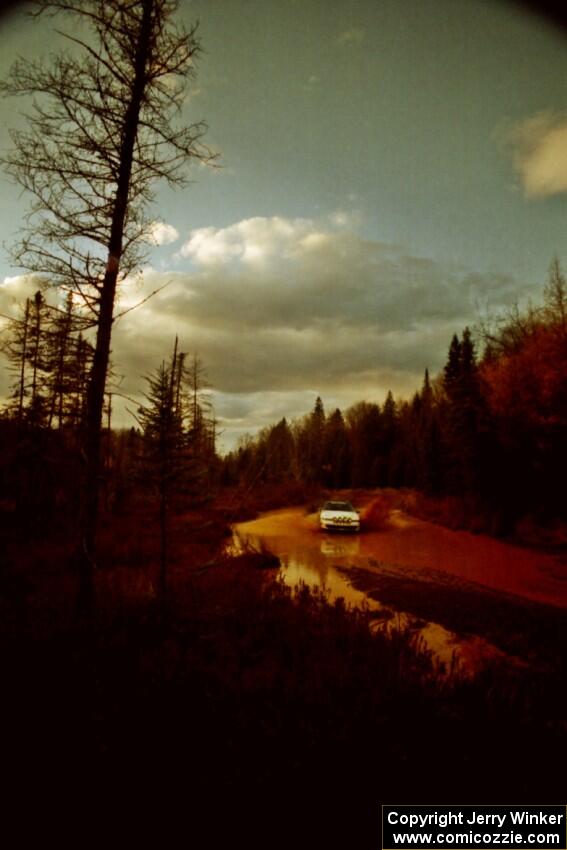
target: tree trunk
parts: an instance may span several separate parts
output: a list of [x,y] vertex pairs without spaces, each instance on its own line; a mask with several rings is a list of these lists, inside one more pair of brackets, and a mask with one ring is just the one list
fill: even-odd
[[30,299],[27,297],[25,309],[21,359],[19,387],[18,392],[18,406],[17,423],[20,428],[23,418],[23,411],[25,391],[25,376],[27,357],[28,356],[27,347],[29,327],[30,305]]
[[95,597],[94,578],[101,458],[101,434],[105,387],[108,368],[115,296],[122,252],[124,227],[128,203],[134,147],[138,130],[140,111],[146,84],[146,66],[150,49],[152,16],[154,0],[143,0],[143,13],[138,41],[135,76],[132,86],[132,96],[125,114],[119,173],[113,211],[105,275],[100,295],[96,341],[87,394],[87,404],[85,430],[85,478],[84,482],[80,546],[78,555],[79,575],[78,609],[80,614],[88,616],[94,611]]
[[167,598],[168,546],[168,513],[167,484],[162,481],[160,496],[160,562],[159,585],[159,599],[162,615],[165,611]]
[[34,425],[39,425],[39,412],[37,402],[38,388],[37,390],[38,378],[38,372],[40,355],[42,338],[42,309],[44,302],[39,290],[34,297],[35,312],[33,333],[35,338],[34,342],[32,360],[32,384],[31,407]]

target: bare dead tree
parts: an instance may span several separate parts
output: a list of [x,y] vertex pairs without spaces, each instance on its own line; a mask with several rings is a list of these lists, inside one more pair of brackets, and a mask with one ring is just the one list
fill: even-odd
[[74,52],[55,55],[48,64],[17,60],[1,89],[5,95],[34,97],[24,130],[12,131],[13,149],[2,159],[7,170],[33,198],[24,234],[13,255],[19,267],[46,275],[58,287],[78,294],[96,329],[96,340],[87,393],[84,484],[79,559],[80,575],[80,606],[85,613],[93,609],[95,550],[101,459],[101,426],[117,287],[142,264],[149,231],[147,209],[157,180],[163,178],[173,187],[186,181],[185,167],[190,160],[209,161],[214,157],[202,141],[207,126],[201,121],[186,127],[180,120],[187,82],[193,77],[200,47],[195,28],[187,31],[173,20],[180,0],[36,0],[33,15],[56,14],[69,18],[70,28],[65,34]]
[[31,341],[30,361],[32,377],[31,382],[31,396],[30,415],[32,423],[36,425],[42,424],[44,399],[39,390],[40,373],[43,365],[42,354],[44,348],[45,332],[44,324],[46,309],[45,301],[40,291],[36,291],[32,304]]
[[15,403],[15,416],[18,427],[22,424],[25,400],[28,390],[26,376],[29,360],[29,349],[31,314],[31,299],[26,298],[25,304],[21,309],[21,317],[9,318],[9,324],[10,335],[3,347],[3,351],[10,361],[12,370],[16,372],[17,378],[14,385],[12,398]]
[[210,386],[207,380],[204,366],[200,357],[195,353],[192,354],[188,363],[184,368],[186,382],[188,393],[189,432],[193,441],[199,444],[204,438],[204,433],[206,429],[206,423],[211,406],[211,402],[208,393]]
[[49,428],[57,417],[60,429],[63,423],[64,402],[68,381],[67,369],[68,363],[68,356],[73,330],[73,295],[69,292],[65,304],[65,309],[53,311],[51,318],[52,330],[48,344],[51,373],[49,382],[48,424]]
[[544,312],[548,320],[555,325],[562,335],[563,339],[567,338],[567,281],[558,258],[556,255],[550,265],[548,281],[544,289],[544,301],[545,303]]

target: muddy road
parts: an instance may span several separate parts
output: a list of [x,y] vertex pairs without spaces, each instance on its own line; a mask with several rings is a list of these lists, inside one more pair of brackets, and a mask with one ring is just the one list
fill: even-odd
[[342,597],[351,605],[365,604],[370,608],[376,627],[389,628],[402,623],[415,630],[446,666],[455,665],[471,673],[496,660],[507,664],[556,666],[567,647],[567,564],[563,557],[516,546],[482,535],[450,530],[392,509],[384,530],[357,534],[332,534],[319,532],[316,514],[307,514],[302,507],[269,512],[257,519],[234,526],[234,545],[268,550],[280,558],[282,579],[292,586],[301,582],[323,589],[331,599]]

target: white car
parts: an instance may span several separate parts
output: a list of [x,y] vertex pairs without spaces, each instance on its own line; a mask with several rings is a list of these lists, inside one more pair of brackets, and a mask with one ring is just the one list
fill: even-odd
[[320,529],[325,530],[345,530],[360,531],[360,515],[353,507],[350,502],[344,501],[329,501],[324,503],[319,512]]

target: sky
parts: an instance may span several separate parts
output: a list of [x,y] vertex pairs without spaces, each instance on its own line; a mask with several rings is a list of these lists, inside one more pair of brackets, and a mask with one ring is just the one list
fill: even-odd
[[[452,334],[521,303],[538,302],[554,254],[567,266],[567,33],[515,3],[499,0],[182,0],[179,14],[188,25],[197,20],[203,50],[186,101],[184,120],[208,122],[207,142],[219,155],[216,168],[196,167],[185,190],[159,187],[151,214],[156,222],[143,274],[122,289],[119,310],[128,309],[162,286],[159,293],[115,323],[112,349],[121,393],[142,401],[146,376],[167,356],[178,333],[181,350],[200,355],[213,389],[222,449],[229,449],[244,435],[285,416],[290,419],[309,411],[320,394],[328,411],[363,399],[382,403],[388,390],[408,398],[421,383],[426,366],[433,375],[443,367]],[[30,200],[0,174],[0,312],[9,315],[36,284],[10,263],[8,248],[16,238]],[[16,11],[0,24],[0,77],[17,57],[40,58],[62,46],[49,21],[33,21]],[[0,101],[0,147],[9,146],[8,128],[22,122],[20,103]],[[133,403],[116,397],[114,425],[131,426]],[[0,394],[7,392],[10,377],[0,363]]]

